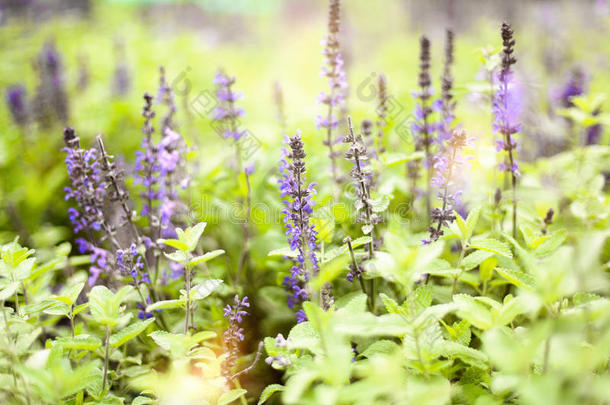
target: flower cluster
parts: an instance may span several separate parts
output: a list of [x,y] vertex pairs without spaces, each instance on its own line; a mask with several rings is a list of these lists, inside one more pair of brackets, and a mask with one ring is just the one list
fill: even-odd
[[68,104],[67,93],[65,87],[63,66],[61,56],[52,42],[46,42],[38,55],[36,66],[40,80],[35,97],[33,101],[33,111],[36,118],[43,126],[49,126],[54,119],[64,122],[68,120]]
[[8,87],[5,94],[8,107],[12,118],[15,123],[20,126],[24,126],[27,124],[29,117],[28,109],[26,101],[26,90],[24,86],[20,85],[13,85]]
[[132,244],[129,249],[120,249],[116,251],[115,259],[118,269],[122,275],[130,275],[132,279],[132,283],[136,286],[142,283],[150,283],[149,273],[143,271],[145,267],[142,257],[138,252],[136,244]]
[[186,145],[183,138],[171,129],[167,127],[160,141],[156,145],[153,139],[154,129],[152,123],[155,113],[152,108],[152,96],[147,93],[144,96],[145,103],[142,114],[145,119],[143,130],[144,135],[141,145],[142,149],[136,152],[135,170],[136,169],[135,183],[144,186],[145,190],[141,195],[143,202],[142,215],[147,217],[153,240],[159,237],[169,237],[175,235],[171,222],[173,216],[179,206],[177,184],[182,188],[187,188],[189,179],[184,174],[184,155],[186,151]]
[[113,76],[112,85],[112,91],[113,95],[121,97],[128,94],[131,84],[131,78],[128,64],[126,63],[125,47],[123,41],[117,40],[114,47],[115,51],[116,64]]
[[334,145],[340,142],[341,138],[333,139],[333,131],[337,129],[338,123],[338,119],[334,108],[345,104],[345,90],[347,86],[346,76],[343,67],[344,62],[340,49],[339,38],[338,38],[340,26],[340,0],[331,0],[329,10],[328,33],[323,42],[324,48],[322,53],[324,57],[324,63],[322,67],[321,75],[327,77],[329,88],[328,92],[322,91],[318,97],[318,102],[327,106],[327,111],[325,115],[317,115],[315,119],[316,128],[326,128],[326,138],[323,142],[329,149],[329,157],[331,160],[331,169],[334,182],[338,182],[336,159],[340,153],[334,150]]
[[[432,164],[432,153],[430,149],[433,142],[433,137],[436,126],[431,120],[431,115],[433,111],[430,101],[433,92],[431,87],[430,66],[430,42],[424,35],[420,39],[419,72],[418,79],[419,91],[414,92],[413,95],[416,99],[414,113],[415,120],[412,125],[412,129],[415,139],[415,151],[425,151],[424,167],[427,169],[426,190],[425,194],[426,200],[426,212],[429,216],[431,210],[430,191],[430,187]],[[412,160],[407,164],[408,176],[412,182],[412,193],[414,198],[419,194],[419,190],[416,188],[417,180],[420,176],[420,160]]]
[[213,119],[219,126],[224,138],[238,140],[246,134],[246,130],[239,130],[239,118],[244,115],[244,110],[236,106],[235,102],[242,98],[242,93],[235,91],[232,87],[236,81],[236,77],[231,77],[221,70],[220,69],[217,73],[213,82],[216,86],[217,105],[214,111]]
[[79,138],[71,127],[65,127],[64,132],[64,140],[66,147],[62,149],[66,154],[65,161],[71,185],[64,188],[66,200],[73,199],[80,209],[72,208],[68,210],[70,220],[74,228],[75,233],[82,231],[91,234],[95,231],[99,231],[103,228],[110,229],[110,225],[106,223],[103,211],[104,201],[106,194],[106,184],[101,175],[101,171],[96,149],[81,149]]
[[244,309],[250,307],[247,296],[240,300],[239,295],[235,295],[233,305],[228,305],[223,309],[224,317],[228,320],[229,326],[223,334],[224,342],[228,350],[228,355],[223,364],[223,373],[226,377],[230,377],[230,372],[234,365],[238,355],[239,349],[239,342],[244,340],[243,330],[240,325],[244,317],[248,315],[248,312]]
[[369,159],[367,148],[361,134],[355,135],[352,124],[351,117],[348,117],[349,134],[344,138],[344,143],[349,144],[349,148],[345,153],[345,158],[354,164],[353,165],[350,174],[354,182],[354,186],[356,195],[355,207],[358,213],[358,222],[364,225],[363,229],[365,234],[371,233],[374,240],[374,234],[373,229],[376,224],[382,222],[382,218],[374,212],[370,202],[371,198],[371,181],[370,170],[365,166]]
[[459,171],[463,169],[467,159],[463,157],[460,153],[464,147],[471,144],[472,139],[467,138],[465,130],[457,128],[452,131],[452,136],[447,140],[445,150],[439,155],[435,156],[434,168],[436,171],[432,183],[439,191],[438,197],[442,202],[442,208],[435,207],[431,210],[431,224],[429,228],[430,238],[423,241],[426,244],[436,241],[444,234],[442,228],[447,226],[455,220],[454,209],[459,203],[460,191],[456,189],[455,176]]
[[387,102],[389,98],[387,92],[387,81],[384,74],[379,74],[377,82],[377,96],[378,102],[376,110],[377,116],[376,127],[377,125],[377,132],[376,149],[375,153],[377,158],[380,158],[381,154],[386,151],[383,145],[384,131],[388,124],[387,120],[388,110]]
[[497,78],[499,85],[494,97],[493,104],[493,111],[494,117],[493,130],[501,135],[501,138],[497,140],[496,148],[498,152],[505,151],[507,155],[507,161],[500,163],[500,169],[512,173],[513,179],[519,175],[519,168],[514,156],[517,144],[513,136],[521,130],[521,125],[516,121],[518,114],[518,104],[512,100],[511,93],[511,87],[513,72],[511,66],[516,63],[516,59],[513,55],[515,42],[513,39],[513,31],[509,24],[503,22],[501,33],[504,47],[501,64],[501,69]]
[[[286,140],[290,150],[283,148],[280,164],[280,189],[285,207],[282,211],[290,249],[297,252],[297,257],[290,271],[290,275],[285,277],[283,284],[289,293],[288,300],[288,306],[292,309],[299,306],[303,302],[307,300],[309,296],[306,285],[311,275],[317,273],[319,269],[316,253],[317,247],[316,239],[317,233],[314,226],[310,224],[310,216],[313,212],[311,196],[315,193],[314,187],[315,183],[307,184],[304,176],[306,171],[304,159],[305,153],[299,130],[296,135]],[[296,317],[301,321],[305,319],[303,311],[299,310]]]
[[445,56],[443,72],[441,79],[441,95],[440,104],[441,116],[438,128],[438,141],[442,148],[444,142],[452,136],[452,127],[455,117],[455,112],[456,102],[454,101],[452,92],[453,86],[453,78],[450,70],[454,60],[454,36],[451,30],[446,30]]

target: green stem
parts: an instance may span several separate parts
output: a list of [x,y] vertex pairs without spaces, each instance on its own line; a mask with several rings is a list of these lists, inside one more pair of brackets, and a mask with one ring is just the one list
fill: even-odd
[[461,248],[460,255],[458,260],[457,267],[460,271],[458,274],[454,279],[452,289],[452,296],[455,295],[457,287],[457,283],[464,271],[465,270],[461,269],[461,264],[465,254],[465,243],[463,240],[461,243]]
[[111,330],[109,326],[106,327],[105,347],[105,351],[104,368],[103,374],[102,391],[106,390],[105,389],[107,377],[109,360],[109,344],[110,332]]
[[190,300],[191,278],[191,271],[189,267],[187,262],[185,261],[184,265],[185,269],[186,289],[186,302],[185,325],[185,335],[189,334],[188,333],[189,327],[189,318],[191,310],[190,305]]

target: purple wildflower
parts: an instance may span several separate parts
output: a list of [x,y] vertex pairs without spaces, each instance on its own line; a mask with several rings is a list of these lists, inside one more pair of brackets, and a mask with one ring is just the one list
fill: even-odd
[[217,106],[214,111],[213,120],[217,122],[224,138],[237,141],[245,135],[245,131],[239,130],[239,118],[244,115],[244,110],[235,106],[235,102],[243,97],[242,93],[236,91],[231,87],[236,83],[236,78],[229,76],[220,69],[216,74],[215,78],[213,82],[216,86]]
[[377,92],[378,104],[376,109],[377,117],[376,125],[377,127],[376,149],[375,154],[378,160],[380,158],[382,153],[386,151],[383,145],[384,131],[388,124],[387,120],[388,110],[387,102],[389,98],[387,92],[387,81],[385,75],[381,74],[378,76],[377,87]]
[[329,88],[328,92],[321,92],[318,97],[318,102],[327,106],[327,111],[324,116],[318,115],[315,120],[316,128],[326,128],[326,138],[323,142],[329,149],[329,157],[331,160],[331,169],[333,181],[336,183],[340,182],[337,172],[336,158],[339,156],[339,152],[334,150],[334,145],[341,142],[341,138],[333,139],[333,131],[337,129],[338,121],[334,108],[345,104],[345,90],[347,86],[346,76],[343,67],[344,62],[340,50],[340,46],[338,37],[340,26],[340,0],[331,0],[329,10],[328,33],[323,41],[324,49],[322,53],[324,57],[324,64],[322,67],[321,75],[327,77]]
[[453,64],[454,56],[454,49],[453,45],[454,41],[454,36],[452,31],[446,30],[445,57],[443,72],[441,79],[442,83],[441,87],[442,89],[440,102],[441,104],[441,117],[439,125],[438,140],[441,150],[444,142],[452,136],[452,127],[455,117],[455,111],[456,103],[453,99],[452,88],[453,90],[453,78],[451,72],[451,65]]
[[239,343],[244,340],[243,328],[239,327],[244,317],[248,315],[248,312],[244,309],[251,307],[247,297],[240,299],[238,295],[235,295],[233,305],[228,305],[223,309],[224,317],[228,320],[229,326],[223,334],[223,339],[228,351],[228,355],[223,364],[223,374],[229,378],[231,370],[234,366],[239,353]]
[[20,126],[24,126],[27,124],[29,117],[27,105],[26,100],[26,90],[24,86],[20,85],[13,85],[8,87],[6,91],[6,101],[12,118],[15,123]]
[[499,86],[494,96],[493,107],[494,122],[493,127],[494,132],[500,134],[501,138],[497,140],[497,151],[506,151],[506,159],[500,166],[501,170],[509,173],[512,181],[513,197],[513,237],[516,238],[517,230],[516,226],[517,212],[516,189],[517,178],[520,174],[518,165],[515,158],[515,153],[517,145],[513,135],[517,133],[521,130],[521,126],[516,120],[518,113],[519,105],[511,98],[512,92],[511,87],[513,72],[511,66],[516,63],[516,59],[513,55],[515,42],[513,38],[513,31],[510,25],[506,22],[502,24],[501,33],[504,47],[501,64],[501,69],[498,76]]
[[443,153],[435,157],[434,169],[437,171],[431,183],[440,191],[438,196],[442,203],[442,208],[436,207],[432,209],[431,215],[430,238],[423,241],[426,244],[436,241],[444,234],[442,228],[447,226],[455,220],[454,210],[459,203],[459,197],[460,191],[456,189],[455,179],[454,175],[464,168],[466,163],[466,159],[460,155],[461,150],[473,141],[466,137],[466,133],[463,129],[457,128],[452,131],[452,136],[447,140],[445,149]]
[[166,81],[165,70],[163,66],[159,67],[160,73],[160,79],[159,88],[157,96],[157,104],[166,104],[168,111],[162,118],[161,123],[161,134],[165,135],[168,129],[172,130],[176,130],[176,126],[173,119],[177,109],[175,102],[174,92]]
[[67,93],[65,88],[62,58],[55,46],[52,42],[46,42],[38,55],[36,67],[38,72],[40,81],[37,90],[36,95],[33,101],[33,111],[36,118],[43,126],[49,126],[54,119],[64,122],[68,120],[68,104]]
[[132,244],[129,249],[119,249],[116,251],[115,258],[118,270],[124,276],[130,276],[132,284],[136,286],[142,283],[150,284],[150,279],[148,273],[143,271],[145,267],[142,256],[138,253],[136,245]]
[[297,252],[297,257],[290,271],[290,275],[285,277],[283,284],[289,293],[288,300],[288,305],[291,309],[297,307],[310,297],[306,287],[307,282],[312,274],[316,274],[319,270],[318,260],[316,255],[317,245],[316,241],[317,233],[314,226],[310,224],[310,216],[313,212],[311,196],[315,193],[314,187],[315,183],[307,184],[304,177],[306,171],[304,159],[305,153],[299,130],[296,135],[286,140],[291,150],[282,147],[282,157],[280,161],[280,170],[281,174],[280,185],[281,197],[289,197],[284,200],[285,208],[282,212],[284,216],[284,221],[290,249]]
[[129,92],[131,84],[131,77],[128,64],[126,63],[125,46],[123,42],[118,39],[115,43],[115,57],[117,62],[114,71],[112,83],[112,91],[113,95],[120,97],[126,96]]
[[[423,36],[420,39],[419,74],[418,79],[419,91],[412,93],[416,99],[414,113],[415,121],[411,127],[415,136],[415,151],[425,150],[424,166],[427,170],[426,193],[426,212],[429,217],[431,209],[430,192],[430,185],[432,173],[432,154],[430,149],[432,145],[435,128],[435,124],[431,122],[431,114],[434,112],[430,102],[432,95],[430,72],[430,42],[427,37]],[[417,193],[415,187],[416,181],[419,176],[419,161],[411,161],[408,165],[408,173],[412,180],[414,197]]]

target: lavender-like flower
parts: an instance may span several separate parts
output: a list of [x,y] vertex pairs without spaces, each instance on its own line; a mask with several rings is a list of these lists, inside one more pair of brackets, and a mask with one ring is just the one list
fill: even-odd
[[372,259],[375,241],[375,225],[383,220],[379,215],[375,213],[370,202],[371,198],[371,180],[370,171],[364,166],[369,159],[366,146],[360,134],[356,135],[354,133],[351,117],[348,117],[348,123],[349,133],[344,139],[344,143],[351,145],[345,153],[345,158],[354,164],[350,174],[353,179],[356,196],[355,207],[358,213],[358,222],[362,224],[363,233],[371,235],[372,240],[369,246],[369,259]]
[[240,300],[239,295],[235,295],[233,305],[228,305],[223,309],[224,317],[228,320],[229,326],[223,334],[223,339],[228,351],[228,355],[223,364],[223,374],[226,378],[230,378],[232,367],[233,369],[239,353],[239,343],[244,340],[243,330],[240,325],[244,317],[248,315],[248,312],[244,309],[250,307],[247,296]]
[[318,102],[327,106],[327,111],[325,116],[319,115],[315,118],[316,128],[326,128],[326,138],[323,142],[329,149],[329,157],[331,160],[331,169],[333,181],[337,184],[340,182],[337,172],[337,164],[336,160],[340,153],[334,150],[334,145],[341,142],[341,138],[333,139],[333,131],[337,129],[338,123],[335,107],[339,107],[345,103],[345,89],[347,86],[346,77],[343,67],[344,62],[340,50],[340,46],[338,37],[340,26],[340,0],[331,0],[329,10],[328,33],[323,42],[325,47],[322,53],[324,57],[324,63],[321,74],[327,78],[329,86],[329,92],[321,92],[318,98]]
[[[103,209],[107,192],[106,183],[102,175],[96,149],[80,149],[80,139],[72,128],[66,127],[64,131],[64,141],[67,146],[63,149],[67,154],[65,160],[71,185],[65,188],[65,200],[73,199],[77,204],[78,208],[68,208],[69,218],[74,227],[74,233],[84,232],[86,239],[80,238],[76,241],[82,254],[89,253],[91,257],[89,284],[93,285],[101,273],[111,271],[108,259],[109,255],[107,251],[99,246],[99,242],[104,239],[109,239],[115,248],[120,248],[115,236],[115,228],[106,220]],[[103,231],[102,239],[96,236],[97,231]]]
[[8,87],[5,94],[7,104],[13,121],[18,125],[23,127],[27,124],[29,117],[28,108],[26,98],[27,93],[25,88],[23,85],[17,84]]
[[383,146],[384,132],[388,124],[387,120],[388,110],[387,102],[389,98],[387,92],[387,81],[385,75],[379,74],[377,82],[377,96],[378,102],[376,110],[377,116],[376,127],[377,125],[377,131],[376,148],[375,155],[380,160],[381,154],[385,152],[385,147]]
[[442,154],[435,156],[434,168],[436,172],[431,184],[439,190],[438,198],[442,201],[442,208],[436,207],[432,209],[431,215],[430,238],[423,241],[425,245],[439,239],[444,233],[442,228],[447,226],[455,220],[454,210],[459,201],[460,191],[456,189],[455,176],[463,168],[466,163],[466,159],[460,154],[462,149],[471,143],[471,139],[466,138],[466,132],[460,128],[452,130],[452,136],[446,142],[446,146]]
[[445,56],[443,72],[441,79],[441,97],[440,102],[441,116],[439,125],[438,140],[441,150],[444,142],[452,136],[452,128],[455,117],[455,111],[456,103],[452,94],[453,86],[453,77],[451,71],[451,67],[454,60],[454,36],[452,30],[447,30],[446,33],[445,52]]
[[[286,207],[282,211],[290,249],[299,253],[290,270],[290,275],[285,277],[283,284],[289,293],[288,300],[288,306],[292,309],[298,307],[310,297],[306,285],[312,274],[316,274],[319,270],[318,260],[316,255],[317,245],[316,241],[317,235],[315,228],[310,222],[310,217],[313,211],[311,197],[315,192],[314,188],[315,183],[307,184],[304,176],[306,171],[304,159],[305,153],[299,130],[296,135],[287,139],[286,142],[291,149],[282,148],[282,157],[280,161],[280,189],[282,197],[288,197],[283,201]],[[304,312],[297,312],[298,321],[305,321]]]
[[61,56],[52,42],[46,42],[38,55],[36,67],[38,72],[40,81],[37,90],[36,95],[33,101],[33,111],[36,118],[43,126],[49,126],[54,119],[64,122],[68,120],[68,102],[66,89],[65,89],[63,65]]
[[116,251],[116,263],[119,270],[122,275],[127,275],[131,276],[131,282],[134,286],[138,286],[139,284],[146,283],[150,284],[149,273],[144,272],[145,266],[142,256],[138,253],[136,244],[132,244],[129,249],[120,249]]
[[239,129],[240,124],[238,119],[246,114],[243,109],[236,106],[235,102],[243,97],[242,93],[234,90],[233,87],[236,81],[235,77],[228,76],[222,69],[219,69],[213,82],[216,86],[217,105],[214,111],[213,121],[218,128],[217,131],[226,139],[232,139],[235,141],[236,167],[237,172],[241,172],[242,168],[240,144],[239,140],[246,135],[246,131]]
[[115,52],[116,64],[112,81],[112,91],[113,95],[120,97],[126,96],[129,92],[131,85],[131,77],[128,64],[126,63],[125,47],[123,42],[118,39],[115,43]]
[[513,31],[511,27],[508,23],[504,22],[501,29],[501,35],[503,42],[503,51],[501,63],[501,70],[497,78],[499,86],[494,96],[493,107],[492,111],[494,116],[493,131],[500,134],[501,138],[497,140],[497,144],[496,148],[498,152],[504,151],[506,159],[500,165],[500,169],[505,172],[510,174],[513,193],[513,216],[512,220],[513,230],[513,238],[517,236],[517,205],[516,194],[517,178],[520,174],[518,165],[515,158],[516,148],[517,144],[514,138],[514,134],[518,133],[521,129],[521,125],[516,121],[516,110],[518,106],[511,98],[511,86],[513,73],[511,66],[516,63],[516,59],[513,55],[515,42],[513,38]]
[[[424,35],[420,39],[419,74],[418,79],[419,91],[413,93],[416,100],[414,115],[416,120],[413,124],[412,129],[415,135],[415,151],[425,150],[424,166],[427,170],[426,189],[425,195],[426,199],[426,211],[428,218],[430,215],[431,207],[430,186],[432,174],[432,156],[431,149],[435,127],[431,120],[431,115],[433,111],[430,101],[432,94],[430,71],[430,42]],[[408,165],[408,174],[412,179],[414,185],[419,175],[419,161],[411,161]],[[413,191],[414,196],[417,194],[415,188]]]
[[166,80],[165,70],[163,66],[159,67],[160,75],[160,80],[157,98],[157,104],[166,104],[168,111],[162,118],[161,123],[161,134],[165,136],[167,129],[175,130],[176,126],[173,120],[175,114],[177,110],[174,93]]

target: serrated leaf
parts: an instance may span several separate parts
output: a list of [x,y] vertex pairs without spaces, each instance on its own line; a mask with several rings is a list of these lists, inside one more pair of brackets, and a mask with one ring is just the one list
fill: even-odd
[[504,268],[500,267],[496,267],[495,271],[512,284],[518,287],[531,291],[535,290],[535,279],[530,275],[519,270]]
[[545,240],[540,244],[534,248],[537,256],[543,256],[551,253],[558,249],[563,243],[566,239],[568,234],[565,229],[561,229],[554,232]]
[[187,251],[191,252],[195,250],[200,238],[204,231],[207,225],[207,222],[201,222],[184,230],[183,237],[179,238],[187,245]]
[[218,249],[193,258],[189,261],[189,265],[191,266],[195,266],[201,263],[206,262],[215,258],[225,253],[225,251],[221,249]]
[[263,390],[257,403],[257,405],[261,405],[269,399],[274,393],[284,391],[285,387],[279,384],[272,384],[270,385],[269,385]]
[[512,258],[513,256],[511,251],[509,245],[504,242],[489,238],[490,239],[478,239],[471,241],[469,247],[494,253],[505,257]]
[[62,337],[58,338],[52,343],[54,346],[58,346],[66,350],[82,350],[93,351],[97,349],[102,346],[102,341],[98,337],[85,334],[81,335],[77,335],[73,337]]
[[223,393],[219,398],[217,402],[217,405],[226,405],[236,400],[247,392],[247,390],[243,389],[233,389],[233,390]]
[[184,306],[186,302],[184,299],[172,299],[174,300],[170,300],[158,301],[146,307],[146,312],[151,312],[157,310],[177,308]]
[[462,263],[462,267],[466,272],[480,265],[484,261],[495,254],[485,250],[476,250],[470,254],[463,259]]
[[466,240],[468,240],[472,235],[477,224],[479,218],[480,212],[480,208],[478,207],[476,208],[475,208],[470,211],[466,220]]
[[109,344],[114,347],[119,347],[128,341],[134,338],[145,330],[150,324],[154,322],[154,317],[146,320],[137,322],[132,324],[127,327],[122,329],[118,332],[110,336]]
[[395,342],[390,340],[383,339],[377,341],[372,344],[359,355],[366,358],[372,357],[378,354],[390,355],[400,350],[400,346]]
[[192,292],[192,299],[199,300],[206,298],[208,296],[224,282],[220,279],[207,279],[202,282],[194,287]]
[[16,281],[8,284],[1,290],[0,291],[0,301],[5,301],[10,298],[14,296],[14,295],[18,290],[21,284],[21,283]]
[[158,239],[157,242],[159,244],[163,244],[168,246],[173,247],[183,252],[189,252],[189,248],[187,244],[179,240],[173,239]]
[[455,222],[457,224],[459,231],[460,238],[465,241],[469,240],[468,239],[467,234],[467,227],[466,223],[459,213],[457,213]]
[[479,267],[479,274],[482,282],[487,282],[492,279],[493,271],[497,267],[498,261],[496,257],[492,256],[482,262]]
[[131,405],[142,405],[153,404],[154,402],[154,400],[148,397],[142,396],[138,396],[132,401]]
[[299,254],[298,250],[292,250],[288,247],[282,247],[284,248],[275,249],[269,252],[267,256],[282,256],[296,258]]
[[458,358],[467,364],[482,369],[489,369],[489,364],[488,359],[486,354],[480,351],[452,341],[443,341],[441,345],[441,351],[444,356],[451,358],[453,357]]

